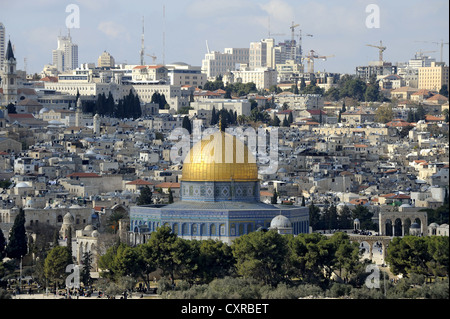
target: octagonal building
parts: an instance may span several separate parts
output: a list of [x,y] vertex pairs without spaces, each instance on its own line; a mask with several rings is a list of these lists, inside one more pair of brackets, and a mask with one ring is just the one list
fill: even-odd
[[235,136],[219,131],[206,137],[194,145],[184,159],[180,187],[180,201],[166,205],[133,206],[130,210],[130,244],[144,243],[159,226],[168,226],[179,236],[185,239],[215,239],[230,243],[239,236],[263,229],[269,229],[273,219],[281,214],[291,222],[292,234],[308,233],[309,227],[309,212],[308,207],[264,204],[260,200],[260,185],[258,177],[258,167],[255,158],[244,143]]

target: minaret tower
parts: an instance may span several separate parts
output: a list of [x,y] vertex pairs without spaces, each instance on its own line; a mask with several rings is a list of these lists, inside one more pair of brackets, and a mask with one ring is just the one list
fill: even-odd
[[7,105],[11,103],[16,105],[17,101],[17,79],[16,66],[17,62],[13,52],[12,46],[10,40],[8,43],[7,50],[3,62],[3,75],[2,84],[4,99],[4,104]]
[[93,118],[93,122],[94,134],[98,135],[99,133],[100,135],[100,118],[98,114],[95,114]]
[[83,116],[82,109],[81,99],[82,98],[78,97],[76,106],[75,117],[75,125],[76,127],[80,127],[82,124],[82,118]]

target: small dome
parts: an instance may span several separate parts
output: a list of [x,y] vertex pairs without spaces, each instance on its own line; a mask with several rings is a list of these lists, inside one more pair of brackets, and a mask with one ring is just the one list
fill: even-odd
[[63,223],[68,224],[73,223],[74,219],[74,218],[70,213],[66,213],[66,215],[64,215],[63,219]]
[[270,228],[276,229],[281,228],[291,228],[292,226],[292,225],[289,219],[286,217],[282,215],[279,215],[272,219],[271,223]]
[[49,109],[45,107],[43,107],[39,112],[39,114],[42,114],[46,112],[49,112]]
[[93,231],[94,229],[92,225],[88,225],[83,229],[86,231]]
[[421,226],[417,223],[415,222],[411,224],[410,228],[413,229],[419,229],[420,227]]
[[17,184],[16,187],[17,188],[23,188],[30,187],[30,185],[24,182],[21,182]]
[[95,229],[92,233],[92,237],[99,237],[99,232],[96,230]]
[[440,226],[436,223],[432,223],[428,226],[431,227],[438,227]]

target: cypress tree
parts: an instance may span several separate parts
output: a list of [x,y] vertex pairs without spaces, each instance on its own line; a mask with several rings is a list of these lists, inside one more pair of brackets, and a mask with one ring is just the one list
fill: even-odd
[[289,123],[292,124],[293,122],[293,116],[292,112],[290,112],[288,118]]
[[182,127],[188,131],[190,135],[192,132],[192,126],[189,118],[187,115],[183,117],[182,123]]
[[217,124],[216,116],[216,112],[215,107],[213,107],[211,115],[211,118],[210,125],[214,125]]
[[5,254],[6,240],[3,233],[1,229],[0,230],[0,262],[5,256]]
[[173,195],[171,188],[168,189],[169,195],[169,199],[168,197],[169,204],[173,203],[174,202]]
[[6,250],[7,257],[15,259],[20,259],[21,257],[26,255],[27,251],[27,240],[25,228],[25,214],[23,209],[20,209],[19,213],[16,217],[10,233],[8,244]]
[[277,204],[278,199],[278,195],[275,189],[273,195],[271,199],[271,204]]

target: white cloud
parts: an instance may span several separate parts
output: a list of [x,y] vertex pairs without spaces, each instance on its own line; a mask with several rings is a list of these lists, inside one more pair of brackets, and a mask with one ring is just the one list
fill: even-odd
[[98,30],[102,32],[109,37],[114,39],[123,38],[127,39],[127,41],[130,37],[126,27],[113,21],[101,21],[98,26]]
[[264,11],[268,13],[271,19],[275,20],[277,22],[282,22],[293,21],[295,16],[293,7],[284,1],[282,0],[272,0],[265,4],[260,4],[260,8]]
[[196,0],[189,5],[186,9],[186,14],[192,18],[209,18],[226,15],[239,14],[256,7],[253,2],[245,0],[229,0],[225,1],[221,0]]

